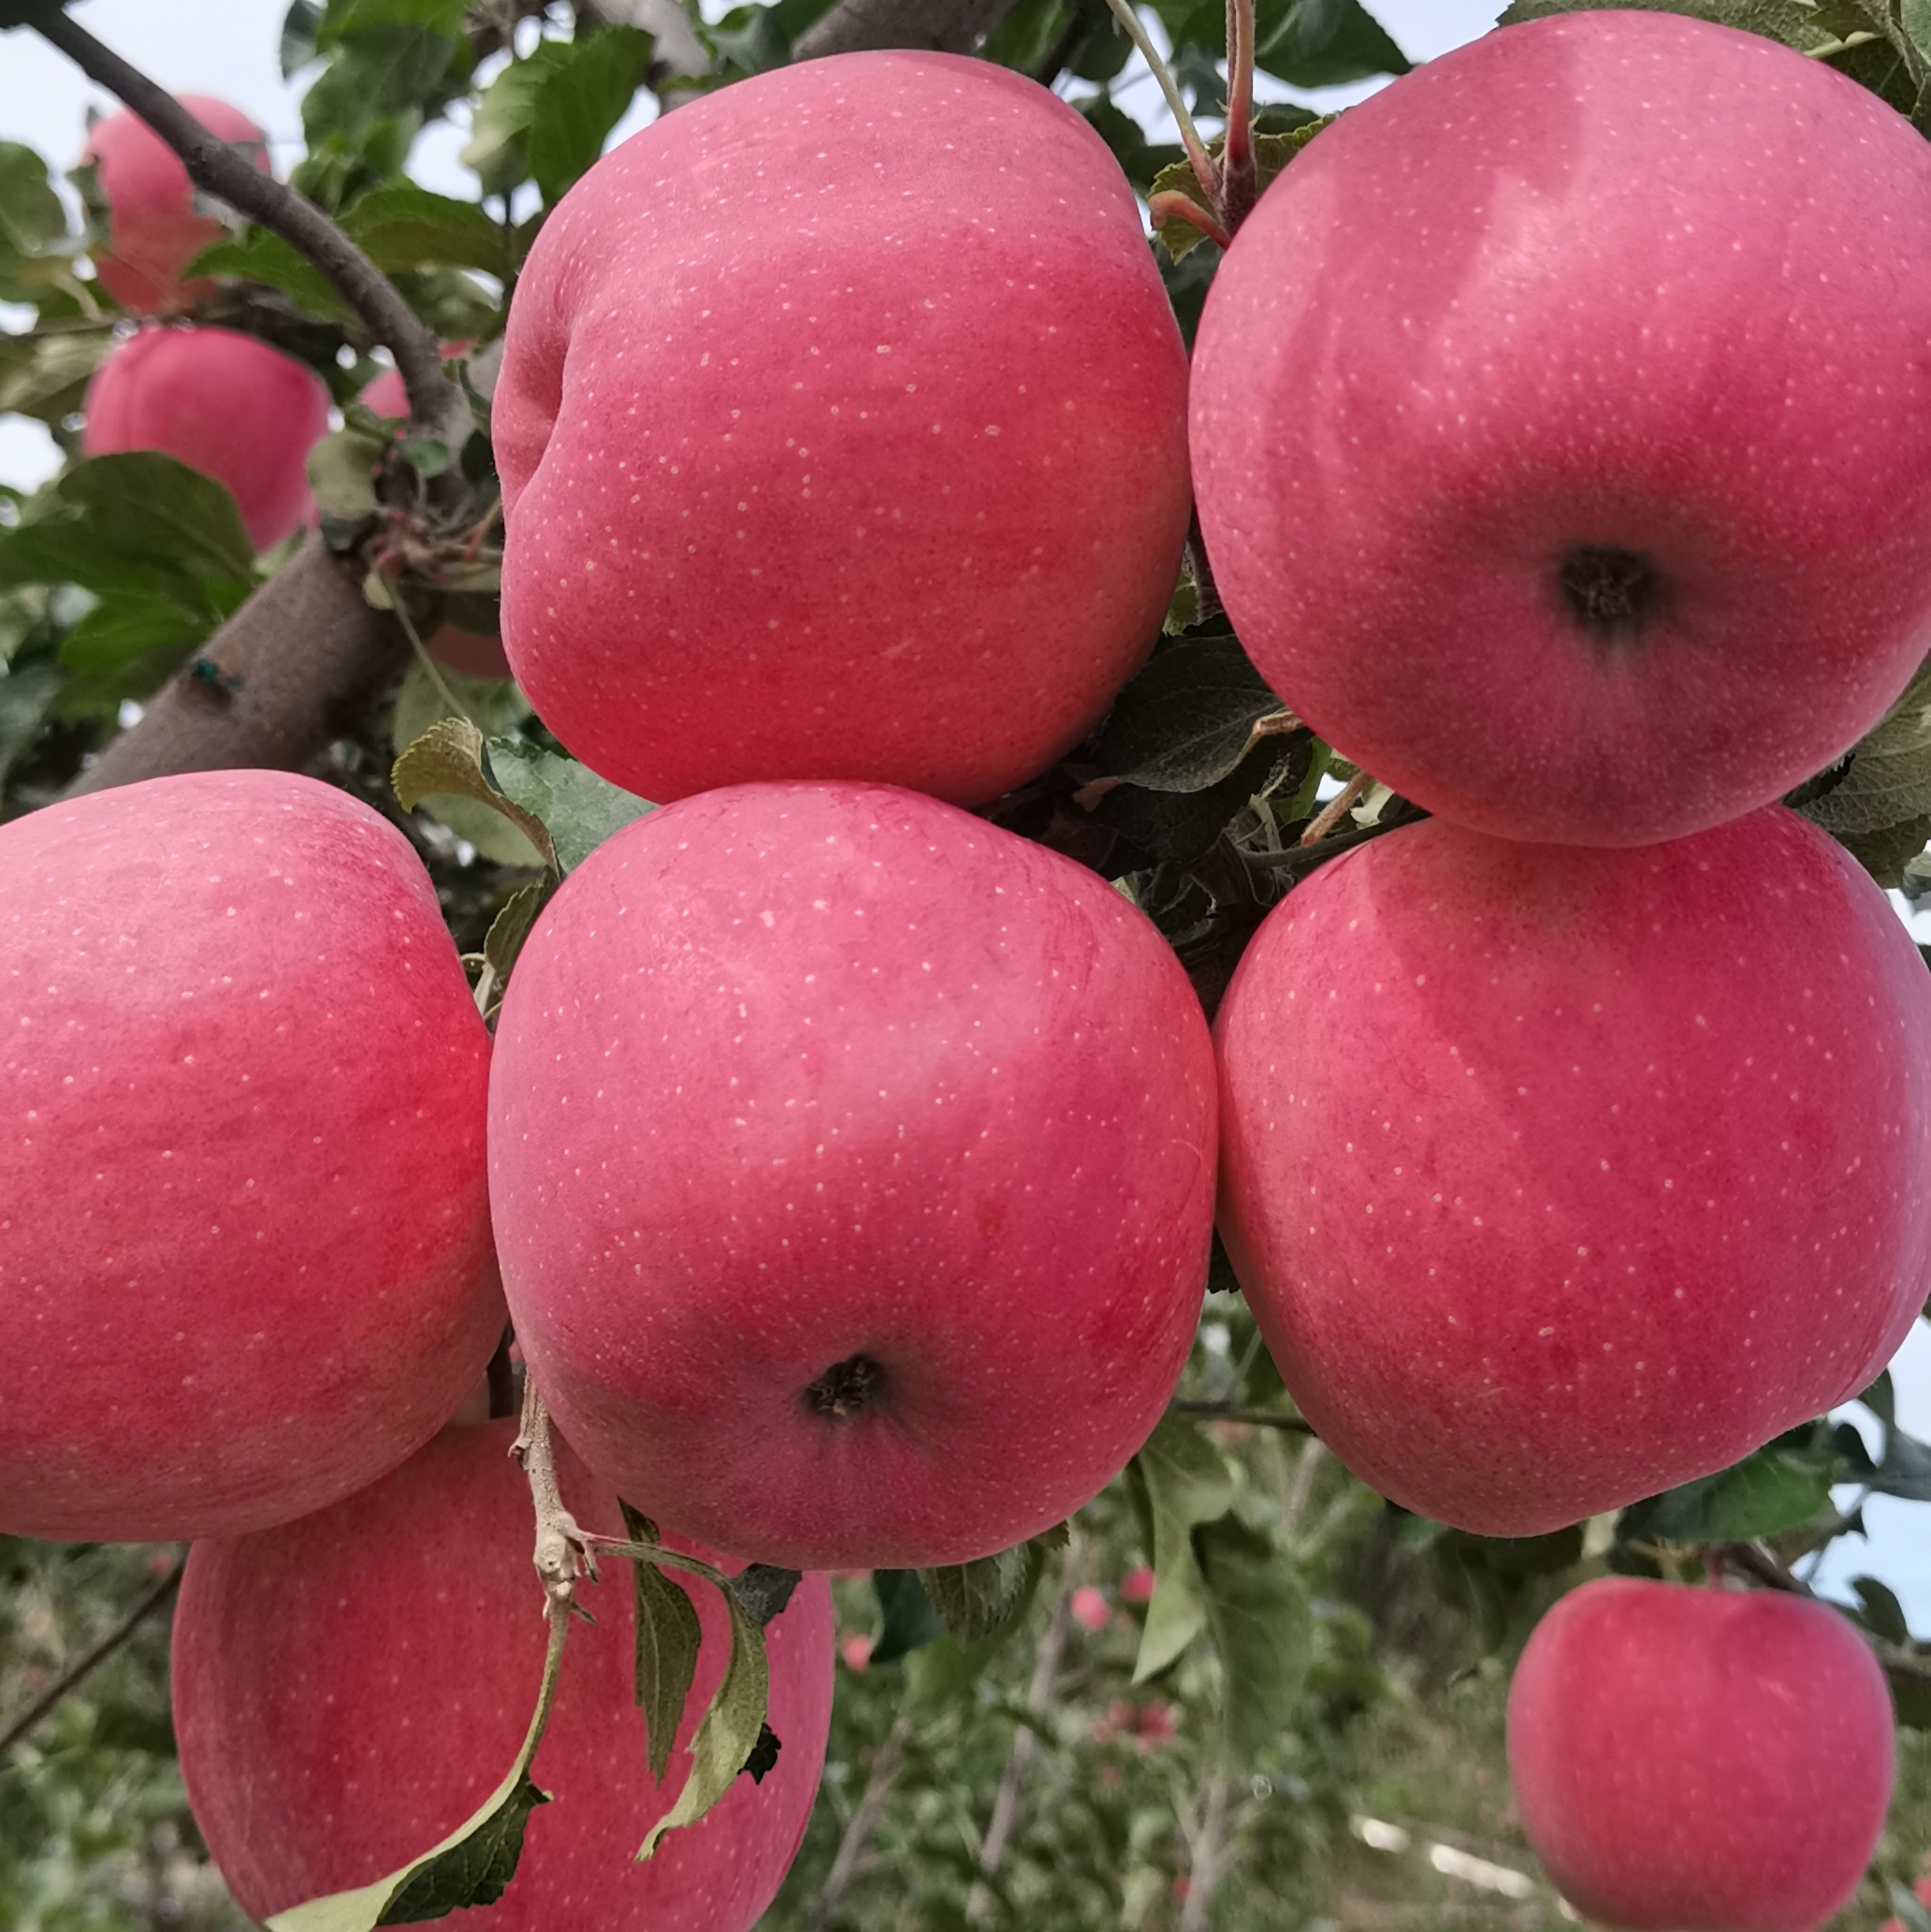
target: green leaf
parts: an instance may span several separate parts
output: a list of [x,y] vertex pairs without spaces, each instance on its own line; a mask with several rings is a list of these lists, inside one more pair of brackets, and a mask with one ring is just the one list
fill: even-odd
[[1661,1541],[1691,1544],[1751,1540],[1772,1535],[1809,1520],[1828,1505],[1837,1460],[1827,1431],[1808,1424],[1782,1435],[1730,1468],[1632,1505],[1619,1518],[1618,1537],[1624,1542]]
[[1071,103],[1107,143],[1131,184],[1143,195],[1150,193],[1160,175],[1177,165],[1184,167],[1183,150],[1174,144],[1151,142],[1140,123],[1116,106],[1107,93],[1103,93]]
[[358,521],[376,513],[380,505],[374,480],[374,469],[386,445],[386,440],[366,429],[350,427],[326,435],[312,447],[306,459],[309,486],[320,511],[326,516]]
[[113,346],[110,329],[105,327],[0,335],[0,412],[27,415],[52,426],[82,407],[90,379]]
[[567,874],[609,835],[656,808],[653,805],[614,786],[574,760],[520,741],[493,737],[486,746],[487,772],[503,793],[547,828],[559,870]]
[[538,1704],[515,1760],[506,1777],[469,1819],[420,1858],[369,1885],[309,1901],[269,1918],[269,1932],[373,1932],[376,1926],[434,1919],[469,1905],[495,1903],[515,1874],[530,1813],[548,1797],[530,1781],[528,1771],[547,1723],[570,1619],[553,1613]]
[[62,664],[74,675],[93,678],[109,678],[152,651],[199,644],[214,628],[205,612],[185,608],[169,598],[129,598],[102,602],[72,626],[62,640],[59,654]]
[[1307,1673],[1313,1640],[1312,1610],[1292,1559],[1268,1536],[1230,1513],[1197,1527],[1191,1538],[1204,1585],[1209,1626],[1223,1675],[1222,1735],[1234,1767],[1244,1768],[1292,1728]]
[[287,241],[265,228],[249,226],[240,237],[216,242],[196,254],[185,272],[193,275],[235,276],[280,289],[306,315],[336,322],[357,323],[354,311],[325,275]]
[[[646,1729],[648,1768],[653,1783],[661,1783],[667,1769],[686,1701],[694,1678],[702,1638],[699,1615],[687,1591],[649,1562],[632,1561],[635,1599],[635,1702],[644,1713]],[[621,1504],[628,1535],[634,1541],[656,1542],[655,1528],[628,1503]]]
[[66,214],[52,185],[46,163],[33,148],[9,140],[0,140],[0,248],[23,256],[67,237]]
[[554,206],[567,189],[600,158],[605,138],[629,108],[642,83],[651,58],[652,37],[632,26],[611,26],[574,42],[544,79],[536,94],[527,137],[528,166],[547,205]]
[[1898,1723],[1904,1727],[1931,1732],[1931,1657],[1920,1654],[1908,1661],[1886,1663],[1885,1672]]
[[1231,634],[1182,638],[1157,653],[1123,689],[1092,751],[1092,759],[1103,772],[1127,783],[1156,791],[1192,792],[1207,789],[1233,772],[1255,744],[1257,726],[1291,718]]
[[0,589],[31,584],[74,584],[103,598],[121,596],[168,598],[218,617],[235,605],[232,593],[254,588],[254,553],[233,499],[224,486],[168,457],[149,451],[78,459],[36,496],[14,530],[0,532]]
[[565,44],[548,39],[539,41],[529,55],[507,65],[483,92],[472,118],[470,137],[458,158],[478,175],[484,194],[504,194],[530,175],[524,148],[544,80],[569,56]]
[[[1256,134],[1254,143],[1256,169],[1256,193],[1262,192],[1335,117],[1308,115],[1300,123],[1284,132]],[[1149,194],[1180,193],[1205,210],[1210,204],[1190,162],[1183,155],[1163,167],[1151,183]],[[1209,237],[1181,216],[1168,215],[1155,221],[1153,228],[1172,262],[1179,262]],[[1218,137],[1207,145],[1217,161],[1224,151],[1224,137]]]
[[496,791],[483,775],[481,761],[484,741],[482,734],[469,719],[443,716],[408,743],[392,767],[392,783],[404,810],[413,810],[430,798],[473,801],[499,814],[519,832],[531,850],[518,862],[556,864],[555,850],[542,822]]
[[21,755],[32,745],[65,683],[64,673],[53,663],[41,661],[20,667],[0,677],[0,782],[4,780]]
[[321,0],[291,0],[282,25],[279,46],[280,70],[284,80],[291,79],[295,73],[316,58],[318,51],[316,38],[325,12]]
[[1261,0],[1256,14],[1256,65],[1292,86],[1308,89],[1345,84],[1384,75],[1405,75],[1413,66],[1399,47],[1358,0]]
[[1931,1447],[1893,1427],[1887,1430],[1883,1460],[1875,1472],[1860,1477],[1868,1487],[1880,1492],[1912,1501],[1931,1502]]
[[1837,835],[1876,833],[1931,813],[1931,664],[1921,669],[1888,712],[1852,748],[1845,774],[1821,794],[1795,807],[1826,831]]
[[881,1615],[881,1628],[870,1652],[870,1662],[877,1666],[894,1662],[945,1635],[945,1627],[914,1570],[874,1570],[871,1579]]
[[1851,1588],[1860,1600],[1864,1625],[1882,1639],[1908,1648],[1913,1642],[1908,1621],[1896,1594],[1886,1585],[1873,1577],[1860,1576],[1852,1579]]
[[722,1680],[690,1745],[690,1772],[673,1808],[650,1828],[636,1856],[641,1860],[650,1857],[669,1831],[700,1820],[729,1789],[750,1760],[764,1731],[768,1707],[768,1664],[762,1631],[748,1615],[729,1589],[720,1591],[731,1619],[731,1650]]
[[1018,0],[989,32],[980,50],[982,58],[1031,76],[1058,41],[1068,21],[1067,0]]
[[1312,735],[1297,728],[1289,736],[1262,736],[1232,773],[1199,792],[1158,792],[1129,784],[1115,785],[1093,806],[1095,816],[1158,863],[1188,865],[1211,850],[1229,822],[1256,796],[1265,797],[1298,784],[1314,755]]
[[479,204],[437,195],[407,180],[382,184],[358,198],[341,217],[341,226],[382,269],[390,273],[429,266],[476,269],[502,280],[513,267],[502,229]]
[[1169,1666],[1206,1627],[1208,1615],[1204,1584],[1192,1542],[1193,1529],[1227,1514],[1233,1503],[1233,1480],[1223,1455],[1198,1426],[1178,1416],[1166,1416],[1130,1465],[1148,1520],[1156,1586],[1149,1604],[1132,1681],[1141,1683]]
[[917,1581],[949,1634],[965,1645],[999,1636],[1011,1628],[1027,1607],[1041,1576],[1049,1551],[1064,1543],[1064,1527],[967,1564],[919,1569]]
[[330,0],[315,28],[315,44],[319,51],[329,51],[352,36],[373,27],[390,25],[415,26],[450,37],[461,32],[471,0]]

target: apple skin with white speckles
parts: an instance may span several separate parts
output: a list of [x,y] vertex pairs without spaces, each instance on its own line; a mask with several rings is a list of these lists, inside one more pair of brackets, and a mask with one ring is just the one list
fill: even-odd
[[1199,516],[1219,589],[1251,658],[1285,702],[1348,756],[1437,815],[1519,840],[1634,846],[1697,831],[1772,801],[1846,749],[1901,690],[1931,641],[1931,149],[1907,122],[1857,83],[1766,38],[1662,12],[1608,9],[1515,24],[1430,62],[1346,114],[1291,162],[1236,237],[1207,299],[1196,343],[1190,428]]
[[1216,1024],[1223,1105],[1221,1233],[1271,1353],[1302,1412],[1354,1473],[1408,1509],[1488,1535],[1539,1534],[1720,1469],[1864,1387],[1896,1351],[1931,1284],[1931,977],[1881,894],[1841,848],[1791,811],[1774,807],[1694,837],[1636,851],[1528,847],[1432,821],[1400,829],[1330,862],[1273,910],[1241,960]]
[[1212,1043],[1190,982],[1153,924],[1109,885],[1067,859],[925,796],[883,786],[772,784],[732,788],[678,803],[619,831],[568,879],[521,952],[500,1017],[491,1083],[490,1198],[518,1342],[559,1421],[589,1465],[660,1522],[746,1557],[807,1569],[944,1564],[987,1556],[1061,1520],[1116,1474],[1157,1422],[1190,1347],[1206,1279],[1216,1161]]
[[[312,1517],[254,1535],[196,1545],[186,1566],[173,1633],[173,1699],[182,1772],[198,1826],[238,1901],[256,1919],[385,1877],[437,1843],[475,1810],[512,1765],[537,1699],[546,1645],[540,1587],[531,1569],[529,1485],[509,1454],[515,1422],[448,1429],[379,1485]],[[697,1665],[662,1784],[649,1779],[646,1722],[633,1702],[634,1610],[630,1564],[605,1561],[601,1583],[578,1588],[596,1622],[573,1622],[553,1711],[531,1774],[553,1801],[531,1814],[518,1871],[499,1902],[460,1920],[506,1932],[746,1932],[776,1896],[809,1818],[825,1751],[833,1685],[833,1617],[828,1578],[808,1575],[767,1630],[771,1723],[781,1751],[761,1783],[744,1775],[696,1826],[669,1833],[651,1860],[637,1865],[634,1851],[684,1786],[690,1740],[722,1676],[730,1638],[725,1605],[708,1581],[664,1569],[693,1603],[703,1633]],[[563,1500],[583,1525],[612,1537],[626,1534],[617,1498],[557,1441]]]
[[513,669],[545,721],[578,757],[617,783],[661,802],[732,782],[795,777],[876,779],[976,805],[1035,775],[1084,736],[1152,646],[1171,593],[1189,516],[1183,347],[1125,176],[1092,127],[1043,87],[983,61],[893,50],[819,59],[759,76],[682,107],[607,155],[565,196],[533,247],[512,305],[492,426],[505,501],[502,633]]
[[0,1531],[56,1539],[153,1540],[228,1533],[284,1520],[331,1503],[391,1469],[441,1428],[483,1371],[505,1319],[490,1245],[484,1140],[489,1045],[428,875],[403,837],[375,813],[333,787],[281,772],[240,771],[167,777],[56,804],[0,826],[0,1343],[8,1382],[0,1409]]
[[1690,1588],[1623,1576],[1595,1579],[1563,1596],[1536,1627],[1512,1678],[1508,1709],[1509,1767],[1525,1830],[1558,1888],[1594,1923],[1635,1932],[1816,1932],[1851,1898],[1876,1847],[1890,1802],[1895,1761],[1894,1713],[1884,1677],[1864,1635],[1834,1607],[1779,1591]]

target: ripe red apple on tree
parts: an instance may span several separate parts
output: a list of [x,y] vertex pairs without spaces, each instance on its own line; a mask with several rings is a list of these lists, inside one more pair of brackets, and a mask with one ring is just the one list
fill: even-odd
[[1842,848],[1793,813],[1775,807],[1697,836],[1639,850],[1522,846],[1433,821],[1399,830],[1330,862],[1271,912],[1241,961],[1217,1020],[1223,1101],[1222,1233],[1258,1324],[1298,1404],[1352,1471],[1407,1508],[1488,1535],[1538,1534],[1714,1471],[1867,1385],[1900,1344],[1931,1283],[1931,977],[1882,896]]
[[1688,1588],[1615,1576],[1589,1583],[1561,1599],[1533,1632],[1510,1685],[1507,1756],[1525,1830],[1559,1889],[1594,1922],[1639,1932],[1815,1932],[1850,1898],[1877,1843],[1890,1800],[1895,1750],[1892,1705],[1883,1674],[1862,1634],[1829,1605],[1778,1591]]
[[252,336],[222,328],[161,327],[145,328],[115,349],[95,373],[86,393],[83,449],[90,457],[134,450],[160,450],[222,483],[235,498],[250,539],[259,550],[279,542],[298,529],[311,502],[306,469],[308,451],[328,428],[329,396],[312,370]]
[[[529,1485],[508,1455],[515,1423],[450,1428],[379,1484],[312,1517],[252,1535],[196,1545],[186,1567],[173,1633],[173,1701],[181,1767],[196,1821],[237,1900],[255,1918],[384,1878],[435,1844],[474,1812],[513,1763],[536,1700],[545,1650],[541,1590],[531,1566]],[[553,1801],[531,1813],[516,1877],[476,1923],[501,1932],[746,1932],[774,1897],[805,1832],[824,1757],[832,1692],[833,1617],[827,1578],[807,1576],[766,1631],[770,1678],[769,1725],[781,1743],[777,1762],[759,1782],[745,1774],[698,1823],[669,1832],[648,1862],[633,1862],[646,1832],[675,1802],[689,1771],[688,1744],[722,1676],[731,1638],[725,1606],[709,1582],[665,1568],[697,1609],[704,1638],[663,1783],[649,1778],[645,1715],[633,1705],[634,1613],[630,1564],[606,1561],[601,1584],[578,1588],[596,1621],[573,1623],[555,1705],[530,1775]],[[616,1496],[557,1445],[563,1500],[585,1527],[621,1538],[626,1532]]]
[[1252,659],[1284,700],[1351,758],[1433,812],[1503,836],[1631,846],[1697,831],[1769,802],[1835,758],[1873,723],[1931,647],[1931,148],[1905,120],[1851,80],[1766,38],[1660,12],[1616,9],[1514,24],[1428,64],[1347,113],[1291,163],[1239,232],[1204,306],[1194,369],[1191,446],[1200,518],[1219,589]]
[[[182,281],[180,273],[193,258],[225,236],[222,221],[195,209],[196,191],[180,158],[137,114],[124,107],[102,118],[90,131],[82,160],[95,167],[97,185],[109,211],[110,246],[94,254],[97,279],[123,306],[135,314],[163,314],[193,303],[211,292],[215,284],[205,279]],[[219,139],[249,149],[254,165],[264,173],[271,171],[265,135],[246,114],[216,97],[183,94],[179,102]]]
[[542,717],[576,755],[613,781],[659,802],[743,779],[879,778],[973,805],[1032,777],[1083,736],[1150,647],[1170,596],[1188,519],[1184,352],[1127,182],[1093,128],[1042,87],[986,61],[879,51],[808,61],[696,99],[605,156],[565,197],[533,246],[513,303],[492,421],[506,512],[502,629],[512,666]]
[[166,777],[52,805],[0,827],[0,1352],[10,1367],[0,1419],[0,1531],[49,1538],[155,1540],[257,1529],[330,1503],[392,1468],[442,1426],[484,1369],[504,1320],[487,1226],[484,1136],[488,1041],[422,864],[392,826],[339,790],[281,772],[243,771]]
[[560,1425],[588,1462],[640,1509],[719,1548],[799,1568],[947,1564],[996,1552],[1059,1521],[1114,1475],[1155,1424],[1189,1349],[1205,1282],[1215,1164],[1211,1044],[1187,977],[1153,925],[1111,888],[1068,860],[924,796],[882,786],[774,784],[707,792],[634,821],[589,855],[546,908],[520,955],[498,1022],[489,1126],[492,1211],[519,1343]]

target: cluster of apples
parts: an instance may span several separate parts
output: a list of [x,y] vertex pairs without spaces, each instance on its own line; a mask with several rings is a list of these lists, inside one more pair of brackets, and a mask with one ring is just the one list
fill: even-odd
[[[176,1638],[183,1765],[211,1847],[258,1912],[366,1881],[448,1829],[499,1771],[524,1707],[465,1676],[475,1736],[445,1717],[448,1601],[522,1536],[501,1431],[431,1438],[474,1384],[507,1301],[530,1370],[584,1465],[565,1465],[592,1521],[618,1494],[666,1527],[737,1557],[819,1570],[957,1562],[1044,1530],[1091,1496],[1145,1437],[1191,1340],[1215,1210],[1270,1347],[1308,1416],[1387,1494],[1491,1534],[1613,1508],[1722,1464],[1861,1386],[1895,1347],[1931,1274],[1931,985],[1880,895],[1837,848],[1771,801],[1841,751],[1896,694],[1931,621],[1931,166],[1919,136],[1847,80],[1767,43],[1662,16],[1597,13],[1513,29],[1401,81],[1323,133],[1238,237],[1207,305],[1188,419],[1186,359],[1111,155],[1078,115],[983,63],[910,52],[808,63],[700,100],[606,156],[564,199],[533,249],[512,310],[492,420],[504,480],[504,641],[517,678],[570,748],[607,777],[663,804],[596,850],[544,910],[501,1010],[492,1050],[424,875],[374,815],[307,780],[198,775],[97,794],[0,829],[1,962],[21,1024],[0,1051],[0,1338],[18,1381],[0,1414],[0,1529],[49,1535],[219,1539],[197,1546]],[[1228,991],[1215,1045],[1172,952],[1123,896],[960,807],[986,802],[1080,742],[1144,652],[1167,604],[1189,515],[1190,466],[1229,613],[1281,695],[1343,750],[1439,815],[1333,862],[1268,922]],[[1857,1651],[1837,1672],[1731,1673],[1728,1721],[1768,1772],[1747,1905],[1694,1894],[1718,1929],[1812,1927],[1867,1857],[1889,1790],[1882,1679],[1854,1639],[1811,1605],[1634,1585],[1576,1592],[1518,1686],[1517,1772],[1553,1869],[1606,1917],[1631,1926],[1686,1909],[1634,1797],[1562,1838],[1562,1767],[1576,1762],[1578,1690],[1712,1614],[1790,1617]],[[791,1783],[736,1794],[768,1843],[794,1846],[822,1744],[831,1623],[821,1583],[799,1591]],[[502,1924],[637,1923],[632,1816],[497,1908]],[[1794,1830],[1821,1702],[1861,1768],[1835,1826]],[[783,1861],[695,1877],[668,1924],[742,1926]],[[1665,1870],[1662,1904],[1615,1885],[1618,1862]],[[392,1838],[362,1800],[413,1779]]]
[[[1224,1237],[1256,1318],[1301,1410],[1356,1473],[1407,1507],[1489,1535],[1541,1533],[1720,1468],[1866,1385],[1897,1347],[1931,1286],[1931,979],[1882,897],[1844,851],[1775,800],[1868,730],[1931,646],[1931,149],[1868,92],[1768,40],[1661,13],[1594,11],[1508,28],[1405,78],[1319,137],[1239,233],[1205,304],[1193,373],[1193,447],[1201,526],[1228,612],[1263,675],[1321,734],[1435,816],[1340,857],[1276,908],[1241,959],[1219,1016]],[[1621,1581],[1577,1591],[1536,1634],[1515,1688],[1511,1752],[1526,1823],[1564,1889],[1608,1925],[1788,1932],[1819,1926],[1853,1888],[1883,1821],[1893,1747],[1882,1673],[1849,1626],[1814,1604]],[[1842,383],[1808,379],[1823,342]]]

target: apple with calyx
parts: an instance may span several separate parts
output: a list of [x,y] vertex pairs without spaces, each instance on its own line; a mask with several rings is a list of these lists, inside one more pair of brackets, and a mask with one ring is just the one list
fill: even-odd
[[[545,1649],[541,1588],[530,1562],[532,1521],[529,1484],[509,1456],[515,1423],[451,1428],[381,1483],[314,1516],[251,1535],[196,1545],[188,1559],[173,1631],[173,1699],[181,1768],[197,1824],[238,1901],[256,1919],[381,1879],[435,1845],[479,1807],[513,1764],[537,1697]],[[833,1616],[827,1578],[806,1576],[767,1628],[770,1726],[781,1748],[760,1781],[743,1774],[704,1820],[666,1835],[649,1861],[633,1861],[648,1828],[672,1807],[688,1776],[690,1740],[722,1677],[731,1638],[725,1605],[709,1581],[665,1567],[697,1609],[703,1637],[663,1783],[649,1777],[646,1718],[633,1703],[634,1607],[630,1564],[607,1560],[578,1597],[597,1620],[572,1622],[557,1697],[530,1774],[553,1801],[531,1814],[517,1872],[498,1902],[462,1919],[501,1932],[746,1932],[775,1896],[806,1829],[824,1757],[832,1692]],[[557,1443],[562,1498],[583,1527],[613,1537],[626,1534],[617,1498]]]
[[489,1125],[492,1212],[518,1340],[555,1416],[587,1462],[655,1519],[733,1553],[799,1568],[944,1565],[991,1554],[1059,1522],[1116,1474],[1157,1422],[1188,1351],[1204,1293],[1215,1166],[1212,1044],[1187,977],[1152,923],[1113,889],[1068,860],[927,797],[884,786],[773,784],[725,789],[667,806],[617,833],[567,879],[523,947],[499,1018]]
[[[449,623],[436,627],[425,640],[425,647],[434,659],[464,676],[486,679],[504,679],[511,675],[500,635],[469,631]],[[399,371],[392,368],[385,370],[364,387],[358,399],[380,415],[407,421],[411,414],[406,388]],[[444,360],[466,354],[472,345],[468,341],[443,344]]]
[[[196,210],[195,188],[179,155],[131,109],[123,107],[92,127],[81,161],[95,167],[97,186],[109,212],[109,246],[94,255],[97,279],[123,307],[137,314],[163,314],[190,304],[211,292],[216,284],[205,279],[181,281],[181,272],[196,254],[223,239],[226,231],[221,220]],[[244,112],[216,98],[183,94],[179,103],[217,138],[242,149],[262,173],[271,172],[265,134]]]
[[1287,705],[1364,768],[1438,815],[1507,837],[1631,846],[1691,833],[1770,802],[1837,756],[1879,718],[1931,646],[1931,147],[1902,117],[1842,74],[1763,37],[1659,11],[1610,9],[1514,24],[1429,63],[1339,119],[1285,169],[1235,238],[1201,316],[1192,390],[1193,477],[1216,583],[1253,661]]
[[1563,1597],[1537,1626],[1514,1674],[1508,1707],[1508,1760],[1525,1831],[1561,1892],[1596,1924],[1640,1932],[1814,1932],[1850,1899],[1877,1844],[1890,1799],[1895,1752],[1893,1708],[1882,1671],[1856,1628],[1828,1605],[1779,1591],[1682,1587],[1626,1577],[1593,1580]]
[[282,772],[242,771],[162,777],[50,806],[0,827],[0,1351],[9,1380],[0,1409],[0,1532],[57,1539],[165,1540],[259,1528],[329,1503],[388,1471],[437,1431],[482,1373],[505,1320],[489,1242],[484,1141],[488,1042],[429,879],[404,838],[375,813],[334,788]]
[[145,328],[114,350],[95,373],[86,393],[83,449],[89,457],[138,450],[160,451],[221,482],[235,498],[250,540],[260,550],[278,543],[299,526],[312,502],[306,472],[307,453],[328,429],[329,391],[310,368],[252,336],[215,327],[156,327]]
[[1638,850],[1524,846],[1432,821],[1398,830],[1330,861],[1273,910],[1241,960],[1217,1021],[1223,1106],[1222,1233],[1249,1302],[1290,1391],[1319,1434],[1357,1474],[1407,1508],[1487,1535],[1538,1534],[1715,1471],[1865,1387],[1896,1350],[1931,1282],[1931,976],[1882,895],[1840,846],[1780,806],[1692,837]]
[[491,421],[504,496],[503,633],[511,666],[548,727],[605,778],[660,802],[740,780],[795,778],[879,779],[976,805],[1035,775],[1084,736],[1151,647],[1170,598],[1188,521],[1184,351],[1125,177],[1090,124],[1044,88],[986,61],[894,50],[812,59],[700,97],[626,141],[580,179],[544,225],[515,288]]

